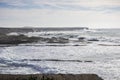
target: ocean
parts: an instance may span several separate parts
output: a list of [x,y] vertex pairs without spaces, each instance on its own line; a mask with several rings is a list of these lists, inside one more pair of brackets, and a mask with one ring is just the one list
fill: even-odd
[[92,74],[96,74],[101,77],[105,80],[120,80],[120,29],[78,29],[70,30],[64,29],[66,30],[46,30],[36,31],[36,30],[24,32],[20,31],[21,32],[15,31],[8,32],[5,34],[10,35],[18,35],[22,34],[27,36],[30,37],[41,37],[47,39],[55,40],[56,41],[48,42],[46,40],[30,43],[24,43],[16,45],[11,45],[5,44],[3,47],[3,44],[0,44],[0,74],[34,74],[43,73],[52,74],[50,73],[57,74],[61,73],[68,74],[88,74],[88,73]]

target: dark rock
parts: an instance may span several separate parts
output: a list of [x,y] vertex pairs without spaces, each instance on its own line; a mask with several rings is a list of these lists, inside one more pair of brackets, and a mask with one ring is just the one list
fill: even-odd
[[49,39],[48,38],[48,43],[68,43],[69,41],[70,40],[62,37],[60,37],[56,38],[58,37],[53,37]]
[[79,39],[78,37],[79,41],[83,42],[84,41],[87,39],[84,37],[79,37]]
[[70,39],[71,38],[75,38],[79,35],[68,35]]
[[86,37],[79,37],[79,39],[78,37],[79,41],[83,42],[84,41],[100,41],[96,38],[87,39]]
[[89,41],[100,41],[98,39],[94,38],[90,39],[87,40]]
[[94,61],[86,60],[83,62],[92,62]]
[[36,42],[41,38],[37,37],[28,37],[24,35],[17,35],[19,36],[13,35],[8,36],[10,35],[0,35],[0,44],[14,44],[27,43]]
[[25,75],[19,74],[21,75],[15,74],[17,75],[13,74],[15,75],[11,74],[0,74],[0,80],[104,80],[95,74],[33,74]]
[[29,37],[21,34],[19,35],[9,35],[1,34],[0,37],[0,44],[16,44],[27,43],[38,42],[38,41],[50,43],[67,43],[70,41],[68,39],[61,37],[54,37],[50,38],[38,37]]

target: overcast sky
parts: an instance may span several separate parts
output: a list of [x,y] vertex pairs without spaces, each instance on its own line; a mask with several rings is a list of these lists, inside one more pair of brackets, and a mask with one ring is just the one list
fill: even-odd
[[26,26],[43,27],[50,27],[48,26],[57,27],[77,27],[81,26],[81,27],[100,28],[120,28],[120,0],[0,0],[0,26],[3,27],[22,27]]

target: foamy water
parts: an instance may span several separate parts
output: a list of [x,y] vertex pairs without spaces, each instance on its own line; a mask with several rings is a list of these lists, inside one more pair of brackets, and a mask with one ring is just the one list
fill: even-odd
[[[104,79],[105,80],[119,80],[120,78],[120,30],[104,29],[101,30],[95,30],[67,31],[53,31],[33,32],[25,33],[25,35],[30,36],[49,37],[62,37],[67,38],[70,40],[69,43],[59,44],[61,43],[43,43],[39,42],[37,43],[21,44],[17,46],[8,46],[0,47],[0,73],[3,74],[9,74],[7,73],[14,74],[27,74],[46,73],[56,73],[54,74],[63,73],[67,74],[69,73],[76,74],[89,73],[93,73],[98,75]],[[83,42],[79,42],[77,41],[79,37],[85,37],[86,40]],[[87,40],[92,40],[90,39],[96,39],[99,41],[89,41]],[[9,35],[14,35],[13,33]]]

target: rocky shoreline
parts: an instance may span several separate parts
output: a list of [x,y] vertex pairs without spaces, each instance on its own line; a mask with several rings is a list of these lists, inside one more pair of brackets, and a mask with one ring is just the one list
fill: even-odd
[[0,80],[104,80],[97,75],[95,74],[34,74],[24,75],[18,74],[20,75],[16,74],[12,75],[14,74],[0,74]]
[[25,35],[22,34],[18,35],[12,35],[0,34],[0,44],[16,44],[27,43],[40,42],[53,43],[68,43],[69,41],[69,39],[61,37],[53,37],[49,38],[37,37],[29,37]]
[[94,42],[99,41],[99,40],[95,38],[89,39],[88,39],[84,37],[79,37],[78,40],[70,40],[69,38],[61,37],[56,37],[58,36],[54,37],[47,37],[49,38],[45,37],[38,37],[32,36],[30,37],[26,35],[22,34],[14,35],[0,34],[0,44],[14,44],[15,45],[25,43],[34,43],[38,42],[43,43],[41,42],[46,43],[56,43],[63,44],[73,42],[78,42],[85,43],[83,42],[88,43],[90,43],[94,41]]

